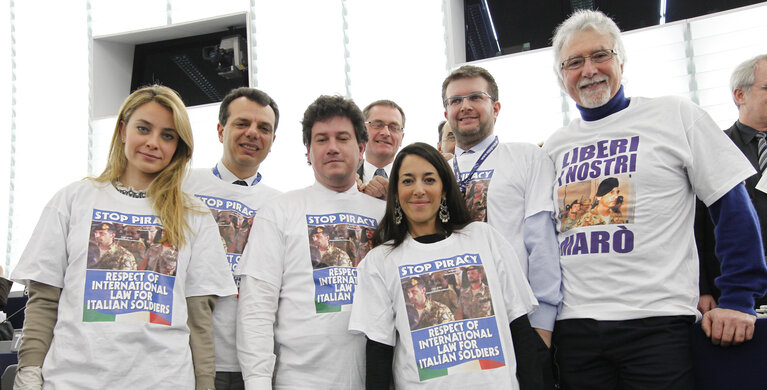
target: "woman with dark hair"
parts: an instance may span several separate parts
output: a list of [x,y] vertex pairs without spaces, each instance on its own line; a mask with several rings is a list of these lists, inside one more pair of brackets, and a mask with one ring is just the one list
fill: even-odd
[[[386,212],[374,235],[374,247],[358,267],[358,281],[349,329],[367,335],[366,389],[389,389],[393,377],[395,388],[487,388],[524,389],[541,387],[540,371],[535,354],[535,336],[526,317],[537,305],[511,245],[486,223],[471,222],[451,169],[438,151],[426,143],[414,143],[403,148],[394,160],[389,183]],[[435,277],[446,273],[461,275],[460,309],[452,309],[430,290],[440,287],[432,282]]]

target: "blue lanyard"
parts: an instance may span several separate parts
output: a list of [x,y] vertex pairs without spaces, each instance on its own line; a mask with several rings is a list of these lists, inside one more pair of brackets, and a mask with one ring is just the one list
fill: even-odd
[[[212,173],[220,179],[222,179],[223,180],[221,175],[218,169],[217,165],[212,168]],[[257,177],[255,179],[250,185],[251,186],[253,186],[261,181],[262,177],[263,176],[259,173],[257,173]]]
[[454,156],[453,161],[454,174],[455,174],[461,193],[465,195],[467,183],[481,165],[486,159],[494,150],[497,146],[499,142],[496,135],[493,141],[484,151],[468,174],[464,179],[461,179],[461,173],[457,162],[458,156]]

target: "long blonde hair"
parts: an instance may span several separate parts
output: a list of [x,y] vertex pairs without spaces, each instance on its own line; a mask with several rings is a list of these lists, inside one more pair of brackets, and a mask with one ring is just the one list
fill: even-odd
[[186,237],[185,233],[189,226],[185,218],[185,213],[192,208],[190,201],[181,189],[181,183],[186,174],[193,150],[193,139],[191,125],[183,102],[175,90],[159,85],[153,85],[136,90],[127,97],[121,106],[111,143],[107,165],[104,171],[93,180],[101,182],[115,182],[127,167],[127,159],[124,152],[124,144],[121,140],[120,129],[122,124],[127,124],[132,114],[141,106],[150,102],[156,102],[172,112],[175,129],[180,139],[176,150],[168,166],[163,169],[151,183],[147,191],[147,196],[163,224],[164,234],[161,242],[176,244],[178,248],[186,243]]

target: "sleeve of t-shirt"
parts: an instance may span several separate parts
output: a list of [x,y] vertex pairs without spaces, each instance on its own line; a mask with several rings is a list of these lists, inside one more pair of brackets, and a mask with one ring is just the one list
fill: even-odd
[[236,322],[236,339],[237,353],[246,388],[250,390],[270,390],[276,358],[274,347],[274,326],[279,299],[279,288],[269,283],[244,275],[241,280]]
[[681,104],[682,119],[686,125],[685,132],[690,149],[691,157],[686,166],[687,174],[697,196],[708,206],[717,200],[739,183],[756,173],[753,167],[743,154],[703,109],[691,103]]
[[284,235],[283,231],[284,227],[282,223],[278,223],[278,211],[273,207],[266,206],[259,209],[250,232],[248,241],[239,263],[235,271],[235,275],[246,275],[266,282],[280,288],[282,281],[284,262],[286,252]]
[[188,243],[191,247],[191,256],[187,272],[185,291],[186,297],[211,295],[228,296],[237,294],[237,289],[232,277],[230,268],[217,226],[212,216],[209,212],[189,216],[190,225],[194,227],[195,234],[188,238]]
[[356,333],[364,333],[368,339],[391,346],[395,345],[396,340],[395,321],[392,298],[386,287],[385,280],[378,266],[385,258],[380,257],[379,251],[374,250],[369,253],[357,268],[358,276],[358,282],[355,292],[353,305],[349,325],[349,331]]
[[14,269],[11,278],[15,282],[28,285],[29,281],[34,281],[63,289],[66,269],[68,265],[68,258],[67,239],[69,232],[69,226],[71,210],[70,199],[71,192],[65,188],[56,194],[43,209],[39,220],[32,233],[30,240],[22,254],[19,262]]
[[534,145],[529,145],[529,165],[527,175],[527,181],[525,189],[525,212],[524,219],[543,211],[554,212],[554,203],[552,199],[552,190],[555,177],[555,171],[553,163],[550,157],[540,148]]
[[501,289],[506,307],[508,319],[510,322],[524,314],[528,314],[537,309],[538,305],[527,280],[516,257],[515,252],[510,244],[491,226],[483,223],[482,227],[485,231],[483,235],[489,239],[491,250],[497,271]]

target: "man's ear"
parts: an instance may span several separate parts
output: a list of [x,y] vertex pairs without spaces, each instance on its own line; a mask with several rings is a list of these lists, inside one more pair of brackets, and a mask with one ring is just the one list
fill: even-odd
[[217,129],[219,141],[222,143],[224,142],[223,131],[224,133],[224,126],[220,125],[222,124],[217,124]]

